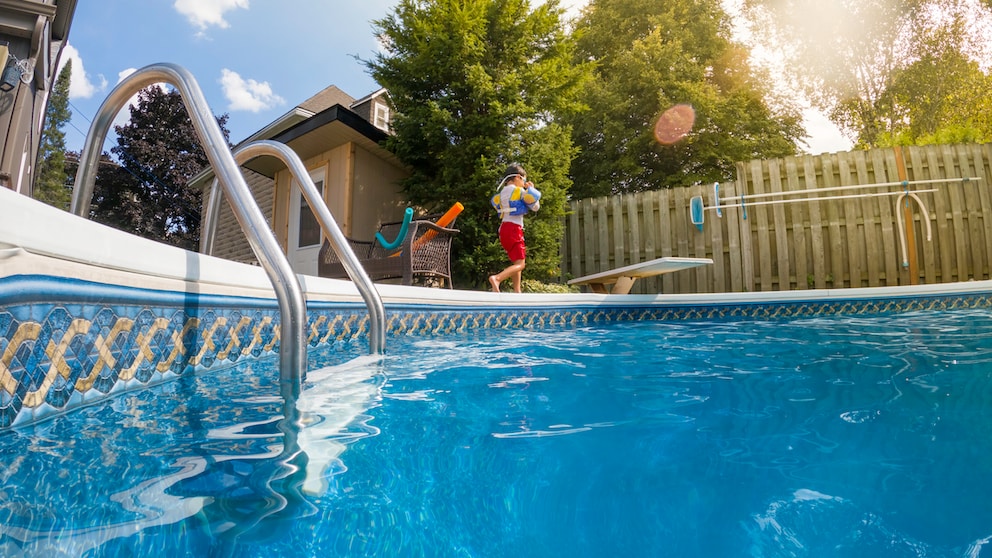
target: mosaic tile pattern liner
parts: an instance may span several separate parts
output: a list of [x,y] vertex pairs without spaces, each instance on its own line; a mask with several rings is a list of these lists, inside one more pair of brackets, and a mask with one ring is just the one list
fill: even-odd
[[[279,312],[275,300],[138,289],[55,277],[22,275],[0,279],[0,428],[32,422],[125,390],[143,387],[185,374],[278,354],[280,341]],[[387,336],[429,336],[482,328],[533,328],[582,326],[595,323],[648,320],[775,319],[844,314],[870,314],[911,311],[992,307],[992,294],[966,295],[779,304],[749,303],[696,306],[683,305],[554,307],[446,309],[440,306],[386,305]],[[307,326],[309,347],[367,340],[368,316],[364,304],[309,302]]]

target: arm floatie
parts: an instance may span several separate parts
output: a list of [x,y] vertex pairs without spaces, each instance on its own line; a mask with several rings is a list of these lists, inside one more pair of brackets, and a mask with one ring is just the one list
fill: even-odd
[[531,211],[537,211],[540,207],[539,201],[542,195],[534,186],[532,186],[524,191],[522,198],[524,202]]
[[509,187],[502,190],[491,198],[491,203],[495,209],[501,213],[516,216],[525,214],[529,211],[537,211],[540,207],[539,201],[541,197],[541,193],[534,187],[527,189],[514,186],[511,190]]

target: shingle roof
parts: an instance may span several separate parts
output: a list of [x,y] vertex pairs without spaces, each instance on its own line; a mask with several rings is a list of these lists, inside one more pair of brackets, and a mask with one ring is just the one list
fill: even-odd
[[348,107],[356,100],[336,86],[332,85],[317,93],[305,101],[300,103],[299,107],[316,113],[321,112],[337,104]]

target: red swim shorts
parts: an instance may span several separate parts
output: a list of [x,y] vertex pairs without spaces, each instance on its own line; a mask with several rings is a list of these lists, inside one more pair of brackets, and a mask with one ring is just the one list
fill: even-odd
[[526,259],[526,248],[524,239],[523,228],[519,225],[509,222],[503,222],[500,227],[499,232],[500,241],[511,262]]

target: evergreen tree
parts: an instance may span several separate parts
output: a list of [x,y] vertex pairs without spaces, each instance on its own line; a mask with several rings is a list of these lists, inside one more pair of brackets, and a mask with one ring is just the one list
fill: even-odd
[[[595,79],[583,92],[581,99],[592,109],[571,117],[574,144],[580,150],[572,168],[573,196],[579,198],[656,189],[732,179],[736,161],[793,154],[803,131],[797,110],[773,109],[767,80],[750,69],[746,50],[730,40],[730,21],[719,0],[592,0],[577,23],[578,59],[596,61]],[[694,107],[695,121],[691,134],[668,146],[656,140],[653,126],[667,108],[684,103]]]
[[[154,86],[139,92],[137,105],[130,108],[130,119],[127,124],[115,127],[118,143],[110,150],[119,162],[119,167],[102,163],[98,173],[92,213],[95,220],[138,235],[192,250],[198,249],[201,205],[201,192],[187,187],[188,181],[209,163],[179,93]],[[226,139],[229,133],[225,128],[227,114],[217,119]]]
[[68,211],[72,192],[68,186],[65,155],[66,149],[64,126],[70,121],[72,114],[68,107],[69,99],[69,88],[71,73],[71,59],[59,73],[47,104],[45,115],[45,122],[40,141],[33,193],[35,198],[48,204]]
[[527,221],[528,262],[525,277],[548,281],[557,277],[564,210],[570,182],[566,176],[573,154],[569,128],[556,122],[556,117],[581,108],[575,97],[588,75],[586,65],[573,63],[574,45],[563,26],[557,0],[550,0],[532,10],[527,0],[400,0],[391,15],[372,23],[384,50],[366,65],[377,82],[388,90],[394,106],[393,134],[385,145],[413,170],[404,185],[411,201],[427,210],[442,211],[459,201],[466,207],[456,222],[460,233],[454,243],[453,273],[457,286],[485,285],[487,276],[504,268],[507,262],[497,237],[499,219],[489,202],[508,163],[520,162],[543,194],[541,211]]

